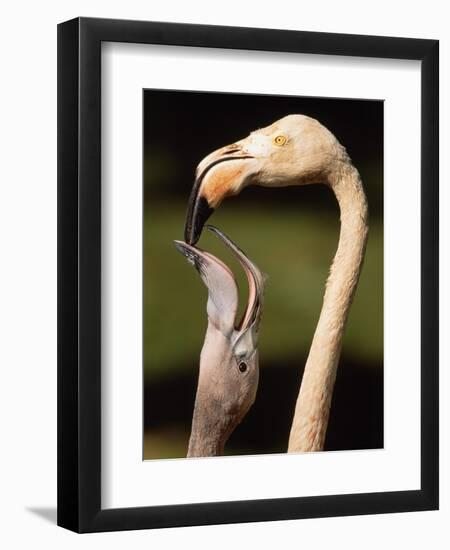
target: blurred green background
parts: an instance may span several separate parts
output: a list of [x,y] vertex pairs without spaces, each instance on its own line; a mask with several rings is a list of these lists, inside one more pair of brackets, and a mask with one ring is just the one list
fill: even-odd
[[[144,459],[185,457],[197,383],[199,356],[206,328],[206,290],[197,273],[174,248],[173,239],[182,239],[187,200],[193,183],[196,164],[212,150],[242,138],[256,128],[263,127],[288,114],[300,113],[315,117],[331,130],[346,148],[361,174],[368,198],[370,213],[369,240],[362,274],[348,322],[332,405],[325,450],[378,448],[383,446],[383,103],[378,101],[146,90],[144,97]],[[260,382],[255,404],[229,440],[226,450],[228,454],[286,452],[290,426],[304,366],[320,311],[325,283],[339,237],[339,210],[331,191],[323,185],[278,189],[248,188],[238,197],[226,200],[213,215],[210,222],[225,231],[268,276],[264,311],[259,340],[260,362]],[[235,273],[240,289],[240,308],[246,304],[246,279],[235,259],[217,238],[205,231],[198,245],[222,259]]]

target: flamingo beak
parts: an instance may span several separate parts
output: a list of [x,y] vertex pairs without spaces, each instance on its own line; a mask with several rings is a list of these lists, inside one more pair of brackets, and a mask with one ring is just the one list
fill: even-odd
[[219,182],[213,178],[210,178],[212,169],[219,164],[226,162],[229,169],[232,166],[231,161],[236,161],[232,164],[236,165],[237,160],[254,158],[238,143],[234,143],[215,151],[203,159],[199,164],[197,168],[195,180],[188,203],[185,226],[184,236],[186,243],[193,245],[197,243],[201,235],[204,225],[224,197],[231,193],[230,189],[234,178],[241,173],[238,167],[235,165],[236,170],[227,170],[226,177],[219,178]]
[[216,227],[206,225],[207,229],[219,237],[239,261],[246,274],[249,288],[247,304],[241,319],[236,319],[238,300],[238,290],[234,275],[228,266],[218,258],[210,253],[182,241],[174,241],[175,247],[197,270],[208,289],[209,298],[207,307],[208,317],[223,334],[229,337],[234,334],[237,338],[233,343],[237,345],[238,339],[241,346],[253,342],[256,349],[257,335],[262,314],[266,276],[259,269],[231,239]]

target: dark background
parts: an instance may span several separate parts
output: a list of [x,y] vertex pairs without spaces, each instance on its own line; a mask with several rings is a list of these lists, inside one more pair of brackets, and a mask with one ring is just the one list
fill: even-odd
[[[363,271],[348,322],[332,405],[325,450],[379,448],[383,445],[383,103],[379,101],[146,90],[144,96],[144,458],[185,457],[195,395],[199,357],[206,327],[206,291],[197,274],[174,249],[172,239],[182,239],[186,206],[198,162],[216,148],[238,140],[288,114],[299,113],[315,117],[330,130],[346,148],[361,175],[368,198],[370,214],[369,239]],[[335,198],[325,185],[280,189],[246,188],[239,197],[226,200],[210,221],[228,233],[269,276],[260,339],[260,382],[255,404],[231,437],[226,448],[228,454],[285,452],[294,408],[304,366],[320,310],[325,282],[339,237],[339,214]],[[234,260],[215,239],[206,232],[199,245],[226,261],[236,275],[242,291],[241,308],[245,302],[245,280]]]

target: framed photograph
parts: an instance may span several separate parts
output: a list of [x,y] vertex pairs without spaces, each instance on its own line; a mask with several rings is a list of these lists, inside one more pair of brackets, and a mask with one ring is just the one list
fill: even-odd
[[88,532],[428,510],[438,509],[438,41],[429,40],[149,22],[78,18],[58,25],[58,525],[79,532]]

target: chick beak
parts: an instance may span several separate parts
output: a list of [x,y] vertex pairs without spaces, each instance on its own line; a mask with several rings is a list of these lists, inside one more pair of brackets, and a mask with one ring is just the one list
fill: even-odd
[[[194,245],[198,242],[205,224],[214,211],[214,206],[210,204],[206,190],[206,186],[207,182],[206,177],[212,168],[220,163],[231,161],[238,159],[248,159],[253,157],[246,152],[240,144],[234,143],[215,151],[203,159],[197,167],[196,178],[189,198],[186,218],[184,236],[186,243]],[[226,193],[225,189],[223,197]]]

